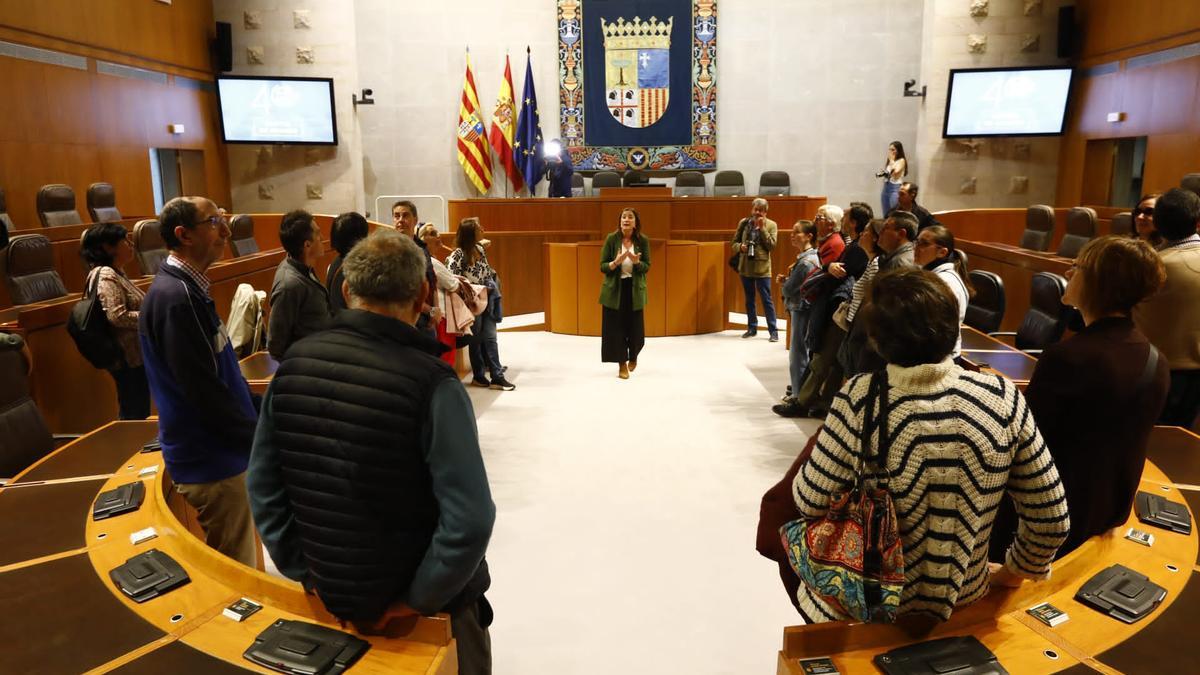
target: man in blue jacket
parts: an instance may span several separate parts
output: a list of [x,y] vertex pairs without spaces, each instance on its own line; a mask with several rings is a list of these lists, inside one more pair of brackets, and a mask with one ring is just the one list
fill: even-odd
[[485,555],[495,516],[470,400],[455,371],[438,357],[447,348],[415,327],[426,294],[425,256],[409,235],[382,229],[355,246],[341,266],[349,309],[339,312],[328,330],[303,338],[288,349],[264,399],[247,477],[254,518],[267,549],[280,572],[314,590],[331,614],[363,626],[376,626],[402,614],[450,612],[461,674],[471,675],[491,673],[490,636],[491,609],[483,595],[490,583]]
[[214,203],[202,197],[184,197],[168,201],[159,217],[162,237],[171,252],[152,282],[139,313],[139,335],[149,387],[159,412],[159,433],[165,465],[180,494],[195,508],[209,546],[246,565],[254,566],[257,559],[253,525],[245,488],[245,473],[257,418],[251,394],[209,292],[210,283],[205,272],[220,257],[231,232],[227,222]]

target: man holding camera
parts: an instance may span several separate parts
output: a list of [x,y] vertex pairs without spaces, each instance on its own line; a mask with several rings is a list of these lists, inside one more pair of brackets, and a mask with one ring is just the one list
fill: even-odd
[[779,340],[774,306],[771,296],[771,253],[776,245],[778,229],[776,222],[766,218],[768,203],[764,198],[755,198],[752,204],[751,215],[740,222],[731,245],[735,253],[740,255],[737,270],[742,282],[745,296],[748,329],[741,337],[750,338],[757,334],[757,317],[755,291],[762,297],[771,343]]

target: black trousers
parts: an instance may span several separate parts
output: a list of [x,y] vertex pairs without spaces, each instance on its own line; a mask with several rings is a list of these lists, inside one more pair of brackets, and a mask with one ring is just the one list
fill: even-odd
[[113,378],[116,385],[119,408],[119,420],[144,420],[149,416],[151,405],[147,379],[144,366],[133,367],[109,371]]
[[642,310],[633,311],[633,277],[620,279],[620,308],[615,310],[607,307],[602,308],[602,362],[617,363],[636,360],[645,343],[644,314]]

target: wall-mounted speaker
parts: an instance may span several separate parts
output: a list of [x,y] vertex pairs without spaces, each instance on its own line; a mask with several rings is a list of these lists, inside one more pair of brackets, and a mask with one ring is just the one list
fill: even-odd
[[1079,27],[1077,23],[1076,7],[1072,5],[1059,7],[1057,29],[1057,57],[1063,59],[1074,58],[1077,54],[1079,46]]
[[232,28],[230,23],[224,22],[215,22],[216,30],[215,37],[212,43],[212,54],[214,69],[218,72],[228,72],[233,70],[232,43]]

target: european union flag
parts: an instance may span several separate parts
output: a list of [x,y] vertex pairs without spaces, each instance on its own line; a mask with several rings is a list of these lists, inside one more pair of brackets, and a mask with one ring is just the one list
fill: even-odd
[[519,169],[532,196],[538,183],[544,175],[543,143],[530,57],[527,50],[527,66],[524,87],[523,97],[513,149],[514,162]]

